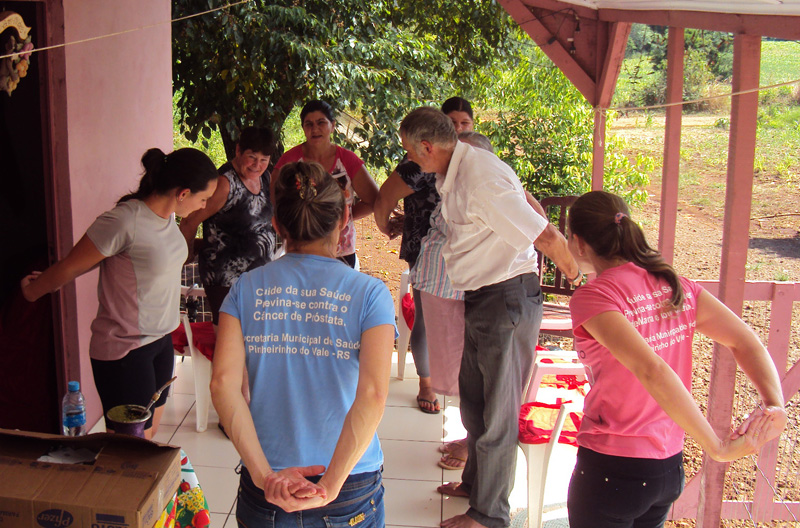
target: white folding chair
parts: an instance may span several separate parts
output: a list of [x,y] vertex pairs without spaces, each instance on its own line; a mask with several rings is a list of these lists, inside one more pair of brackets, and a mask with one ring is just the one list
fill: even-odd
[[398,358],[397,375],[397,379],[401,380],[404,379],[404,375],[406,356],[409,346],[411,332],[411,328],[409,328],[403,315],[402,306],[402,298],[412,290],[409,281],[409,270],[407,269],[401,273],[400,289],[398,294],[397,307],[397,328],[398,332],[397,345]]
[[545,491],[545,485],[548,475],[551,456],[561,434],[565,420],[570,413],[582,411],[582,403],[578,404],[570,402],[561,405],[550,437],[546,444],[530,444],[518,442],[525,456],[527,465],[527,479],[528,507],[527,512],[528,528],[541,528]]
[[[578,356],[576,352],[563,350],[549,351],[538,350],[536,353],[534,364],[526,389],[524,402],[532,402],[536,400],[538,390],[545,375],[573,375],[580,379],[586,380],[584,366],[578,360]],[[557,362],[550,363],[541,361],[544,359],[551,359]]]
[[[194,344],[190,318],[188,313],[181,313],[181,320],[188,342],[183,351],[176,350],[176,354],[184,356],[188,354],[192,360],[195,393],[196,427],[197,432],[204,432],[207,428],[209,408],[211,404],[210,384],[212,371],[212,362],[196,348]],[[180,291],[188,301],[192,298],[198,299],[206,296],[203,288],[194,285],[190,287],[182,286]]]
[[[549,441],[545,444],[530,444],[519,442],[527,463],[528,512],[528,528],[540,528],[542,524],[542,511],[544,503],[544,495],[550,460],[553,450],[560,437],[566,417],[572,412],[581,412],[583,407],[581,399],[580,403],[569,402],[562,404],[555,421]],[[586,379],[584,367],[578,360],[577,352],[560,350],[552,351],[541,351],[536,352],[533,369],[526,390],[525,403],[536,401],[538,391],[544,375],[570,375],[582,380]],[[544,359],[551,359],[557,362],[543,362]]]

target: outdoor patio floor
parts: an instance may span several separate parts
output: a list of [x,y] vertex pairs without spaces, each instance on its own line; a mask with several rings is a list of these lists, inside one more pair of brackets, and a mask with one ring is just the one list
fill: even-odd
[[[384,473],[386,526],[419,527],[437,527],[443,519],[465,512],[468,507],[467,499],[444,497],[435,490],[441,483],[460,479],[460,471],[444,470],[437,465],[440,454],[437,449],[443,441],[455,440],[466,435],[460,421],[457,398],[442,398],[443,412],[437,416],[419,412],[415,400],[418,384],[413,363],[409,362],[405,370],[406,380],[396,380],[396,363],[393,368],[389,394],[384,415],[378,431],[385,457]],[[233,472],[239,461],[238,453],[217,427],[218,417],[212,407],[210,411],[208,429],[202,433],[196,432],[195,402],[190,358],[176,363],[176,381],[155,440],[183,447],[193,465],[207,500],[211,514],[212,528],[236,528],[235,505],[239,476]],[[569,478],[575,462],[575,448],[559,444],[554,450],[545,494],[544,527],[566,526],[566,495]],[[510,500],[512,513],[527,508],[525,458],[519,450],[515,483]],[[522,517],[512,524],[522,528]]]

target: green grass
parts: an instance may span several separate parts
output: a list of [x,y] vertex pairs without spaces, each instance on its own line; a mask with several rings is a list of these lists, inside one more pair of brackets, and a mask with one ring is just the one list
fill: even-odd
[[679,183],[683,185],[688,185],[695,186],[700,184],[700,176],[695,172],[691,170],[687,170],[689,171],[683,173],[679,175]]
[[762,41],[760,83],[762,86],[800,79],[800,43],[793,41]]
[[760,115],[757,137],[756,154],[756,166],[763,171],[773,172],[784,178],[789,182],[795,182],[800,180],[800,154],[797,149],[797,145],[800,145],[800,106],[793,106],[789,107],[771,107]]

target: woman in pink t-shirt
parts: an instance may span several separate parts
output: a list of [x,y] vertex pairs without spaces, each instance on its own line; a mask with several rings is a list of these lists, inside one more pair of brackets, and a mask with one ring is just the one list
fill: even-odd
[[336,124],[331,106],[326,101],[312,100],[301,109],[300,117],[306,141],[286,152],[278,161],[273,169],[271,181],[271,196],[274,196],[274,183],[281,169],[285,164],[298,161],[317,162],[331,174],[345,193],[346,203],[350,213],[350,218],[347,225],[341,234],[337,250],[337,258],[354,268],[356,261],[356,235],[354,221],[372,213],[374,204],[379,192],[378,186],[369,174],[363,161],[353,152],[334,144],[331,139]]
[[[576,291],[570,303],[576,347],[592,387],[585,401],[585,416],[578,435],[578,459],[569,487],[568,507],[570,527],[663,527],[670,507],[680,494],[684,483],[682,452],[684,431],[688,432],[714,460],[729,461],[754,453],[783,430],[787,420],[778,372],[768,353],[754,332],[721,302],[693,282],[677,275],[660,254],[649,246],[640,227],[630,217],[629,210],[621,197],[598,190],[581,196],[570,209],[568,223],[569,249],[584,271],[596,273],[597,277]],[[695,329],[730,349],[739,365],[757,389],[763,403],[727,438],[718,437],[691,396],[692,340]]]

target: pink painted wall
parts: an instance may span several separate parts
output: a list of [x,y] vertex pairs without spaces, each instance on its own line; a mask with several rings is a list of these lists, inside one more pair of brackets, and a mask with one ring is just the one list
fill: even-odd
[[[172,147],[171,26],[167,24],[66,47],[66,78],[69,161],[74,237],[76,243],[98,215],[113,207],[118,198],[136,187],[141,174],[140,158],[149,147],[158,147],[168,153]],[[170,0],[64,0],[65,40],[70,42],[165,22],[171,18]],[[82,388],[89,402],[88,417],[91,425],[101,418],[102,412],[93,383],[89,355],[90,325],[97,311],[97,272],[93,271],[77,280],[77,313],[80,348],[67,354],[80,354]]]

